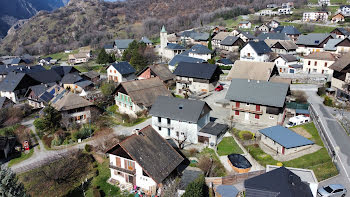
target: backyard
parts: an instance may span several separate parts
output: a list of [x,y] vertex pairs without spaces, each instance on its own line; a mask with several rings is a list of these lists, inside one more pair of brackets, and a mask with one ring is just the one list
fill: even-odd
[[217,148],[217,152],[219,156],[228,155],[234,153],[239,154],[243,154],[243,152],[236,142],[233,137],[224,137],[220,143],[218,144]]
[[[323,147],[316,152],[309,154],[303,156],[289,161],[283,162],[283,165],[287,167],[304,168],[313,170],[319,182],[320,181],[325,180],[338,174],[338,171],[336,167],[333,163],[320,137],[316,128],[313,123],[303,125],[292,128],[292,130],[300,127],[307,131],[310,135],[312,136],[308,138],[316,143],[315,144]],[[258,145],[249,145],[251,146],[246,146],[246,148],[252,156],[258,162],[263,166],[270,165],[277,165],[280,161],[275,160],[269,155],[262,151]]]

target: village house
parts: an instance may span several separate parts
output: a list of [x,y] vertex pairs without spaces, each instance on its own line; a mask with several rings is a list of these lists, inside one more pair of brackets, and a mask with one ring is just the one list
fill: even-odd
[[79,53],[75,54],[70,54],[68,57],[68,63],[72,65],[76,64],[85,63],[89,60],[89,56],[88,58],[87,55],[84,53]]
[[144,68],[139,74],[138,72],[137,77],[139,80],[153,78],[153,77],[157,77],[161,80],[162,80],[164,84],[170,85],[175,82],[174,81],[175,75],[170,71],[166,65],[162,64],[154,64]]
[[327,43],[324,46],[324,51],[331,52],[331,53],[335,53],[335,54],[337,53],[337,49],[336,45],[342,41],[343,41],[343,39],[337,38],[335,39],[329,39]]
[[348,32],[345,28],[341,28],[340,27],[336,28],[329,33],[337,35],[336,36],[336,38],[343,39],[347,37],[349,37],[350,33],[350,32]]
[[152,115],[152,126],[163,138],[170,139],[174,139],[179,142],[182,141],[185,143],[190,144],[205,143],[211,147],[216,146],[221,140],[229,127],[226,125],[210,122],[210,111],[212,110],[206,102],[199,100],[192,100],[179,98],[159,96],[150,110],[150,115]]
[[297,53],[301,53],[302,54],[307,55],[313,52],[322,52],[324,49],[324,45],[329,41],[327,40],[335,38],[335,34],[323,33],[309,33],[311,34],[304,35],[300,35],[296,43],[297,47],[298,45]]
[[336,53],[340,54],[344,54],[345,53],[350,52],[350,38],[348,37],[345,38],[341,41],[335,45],[336,49]]
[[209,47],[199,44],[195,44],[197,45],[193,45],[187,52],[189,57],[197,58],[200,59],[204,59],[202,60],[207,61],[212,58],[213,51],[209,49],[207,48]]
[[343,14],[342,13],[338,13],[332,17],[331,20],[332,23],[344,22],[345,20],[345,18]]
[[271,49],[274,53],[283,54],[296,54],[296,51],[298,47],[292,40],[265,40],[265,42]]
[[240,48],[244,46],[245,42],[240,38],[235,36],[227,36],[225,39],[220,42],[220,44],[219,49],[226,50],[226,51],[235,52],[239,51]]
[[50,61],[53,59],[51,57],[47,57],[39,60],[39,65],[43,66],[46,65],[50,65]]
[[279,8],[278,11],[278,15],[289,15],[293,14],[292,8],[288,7],[281,7],[283,8]]
[[301,33],[298,29],[293,26],[284,26],[282,30],[281,29],[281,33],[287,35],[291,40],[296,41],[301,34]]
[[169,70],[173,72],[178,64],[181,62],[196,63],[205,63],[206,61],[202,59],[191,57],[187,56],[189,55],[182,54],[181,54],[174,56],[174,58],[173,59],[169,61],[168,66]]
[[[246,197],[268,196],[285,197],[293,197],[297,196],[304,197],[314,197],[308,183],[302,181],[300,177],[286,168],[285,167],[281,167],[265,173],[246,180],[244,181],[245,193]],[[278,185],[278,187],[275,186]]]
[[110,65],[107,69],[107,75],[108,81],[121,82],[132,80],[133,80],[137,77],[135,75],[136,71],[129,63],[124,61],[125,62],[115,62]]
[[88,71],[90,72],[82,73],[81,76],[83,79],[88,80],[94,83],[95,84],[100,81],[100,73],[99,73],[95,71]]
[[250,29],[252,24],[251,23],[250,21],[241,21],[238,25],[239,28],[246,29]]
[[92,82],[81,77],[79,74],[75,73],[67,73],[62,79],[60,83],[63,88],[68,90],[81,96],[87,96],[87,92],[91,90],[94,86]]
[[230,100],[230,115],[233,121],[237,121],[243,123],[272,126],[275,126],[283,123],[285,116],[285,104],[287,95],[289,92],[289,84],[285,83],[278,83],[246,79],[232,79],[230,86],[224,99]]
[[328,79],[329,81],[332,76],[333,72],[333,70],[329,68],[338,58],[339,57],[334,54],[329,52],[314,52],[309,55],[304,57],[303,68],[304,72],[308,73],[309,74],[320,74],[325,75]]
[[328,12],[304,12],[303,15],[302,21],[305,22],[326,22],[328,19]]
[[272,20],[267,23],[267,25],[271,28],[277,28],[280,24],[281,23],[275,20]]
[[273,151],[275,151],[277,155],[281,154],[283,155],[287,155],[294,154],[301,151],[304,151],[310,148],[315,143],[310,140],[300,135],[289,129],[279,125],[275,126],[274,126],[259,130],[259,132],[261,135],[261,139],[260,143],[262,143]]
[[162,81],[157,77],[147,79],[128,81],[120,83],[117,87],[114,94],[115,96],[115,101],[121,113],[125,113],[131,116],[137,116],[137,113],[140,112],[149,110],[158,96],[172,96],[170,91],[166,87]]
[[222,26],[217,26],[213,28],[213,33],[216,34],[220,32],[227,32],[228,31],[226,27]]
[[269,55],[272,51],[268,45],[263,41],[256,42],[252,41],[250,41],[241,49],[240,54],[240,60],[249,61],[265,62],[269,61],[270,55]]
[[293,55],[287,54],[279,54],[277,58],[274,59],[274,62],[277,68],[279,73],[295,73],[295,65],[299,65],[302,66],[298,63],[298,59]]
[[62,77],[69,73],[75,73],[79,74],[81,72],[72,66],[53,66],[52,65],[51,70],[54,70],[58,75]]
[[257,38],[259,41],[274,40],[291,40],[286,34],[282,33],[271,32],[267,33],[265,32],[260,33],[257,37]]
[[52,106],[53,107],[59,112],[61,113],[62,117],[62,122],[68,127],[72,124],[76,123],[78,124],[82,124],[87,123],[91,119],[94,114],[91,113],[91,110],[94,106],[94,104],[83,98],[79,96],[78,95],[66,90],[63,90],[53,98],[50,102]]
[[278,75],[278,72],[274,62],[259,62],[245,61],[237,60],[232,67],[229,72],[227,76],[227,80],[238,79],[247,79],[265,81],[269,81],[271,77],[275,76],[273,75]]
[[216,65],[204,63],[194,63],[180,62],[173,73],[177,77],[175,78],[176,84],[176,94],[190,94],[204,92],[209,92],[214,90],[218,83],[220,76],[222,73],[221,69]]
[[131,39],[116,39],[114,42],[114,51],[116,51],[119,56],[122,56],[124,52],[129,46],[129,44],[133,42],[135,40]]
[[35,109],[40,108],[46,107],[44,106],[45,102],[42,100],[40,98],[41,95],[46,92],[46,91],[49,87],[48,85],[40,84],[38,85],[37,85],[29,87],[25,95],[26,98],[27,96],[28,104]]
[[270,30],[269,26],[265,25],[266,24],[262,24],[255,29],[258,31],[268,33]]
[[331,4],[330,0],[318,0],[319,7],[320,6],[330,6]]
[[275,9],[271,9],[270,8],[261,10],[260,11],[255,13],[256,15],[265,16],[273,16],[278,15],[278,11],[272,11]]
[[220,32],[216,34],[212,39],[212,44],[213,48],[219,48],[220,46],[221,41],[225,39],[227,37],[233,33],[230,32]]
[[231,66],[232,67],[234,63],[232,60],[225,58],[223,58],[216,61],[216,63],[217,65],[222,66]]
[[152,47],[153,46],[153,42],[148,38],[146,37],[142,37],[139,42],[145,43],[148,47]]
[[105,46],[103,47],[106,52],[106,53],[111,54],[115,52],[115,49],[113,44],[105,44],[107,45],[103,45]]
[[335,88],[337,98],[341,98],[344,100],[350,101],[350,52],[348,52],[341,57],[332,65],[330,67],[333,71],[333,76],[331,82],[331,86],[334,90]]
[[239,37],[245,42],[251,41],[256,39],[256,37],[250,33],[245,31],[238,31],[238,34],[236,34],[232,35],[235,36]]
[[339,11],[342,15],[348,17],[346,16],[350,16],[350,5],[341,5],[338,10],[338,13]]
[[158,195],[162,192],[159,189],[171,182],[176,178],[177,173],[177,169],[184,159],[177,151],[150,126],[147,126],[124,140],[107,151],[110,162],[109,167],[111,176],[108,182],[120,186],[122,186],[128,190],[138,188],[149,196]]

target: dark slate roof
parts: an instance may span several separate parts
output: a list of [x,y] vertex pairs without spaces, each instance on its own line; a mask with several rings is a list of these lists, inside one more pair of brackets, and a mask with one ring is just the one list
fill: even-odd
[[256,37],[249,32],[245,31],[240,31],[240,33],[249,39],[255,39]]
[[76,85],[82,88],[84,88],[91,85],[92,84],[93,84],[91,81],[87,80],[82,80],[84,81],[80,81],[74,84],[76,84]]
[[204,126],[199,132],[204,133],[205,133],[219,137],[217,136],[219,136],[226,132],[228,129],[228,125],[224,124],[222,124],[214,122],[210,122]]
[[327,51],[336,51],[337,47],[335,46],[343,40],[344,39],[329,39],[328,41],[324,46],[324,50]]
[[119,49],[127,49],[130,43],[131,43],[135,40],[131,39],[118,39],[114,41],[114,45]]
[[298,60],[296,56],[289,54],[279,54],[279,56],[277,56],[283,58],[286,62],[290,62],[297,61]]
[[7,106],[5,105],[4,107],[4,104],[8,101],[13,104],[13,101],[9,99],[6,97],[0,97],[0,109],[2,109],[2,108]]
[[290,40],[290,39],[286,34],[282,33],[277,33],[271,32],[273,33],[268,33],[262,32],[264,33],[259,34],[257,37],[259,41],[263,41],[267,39],[278,40]]
[[210,34],[205,32],[199,32],[201,33],[194,32],[190,34],[190,37],[195,40],[198,41],[207,41],[209,38]]
[[255,41],[251,41],[247,44],[249,44],[257,54],[264,54],[272,52],[271,48],[263,41],[253,42]]
[[204,101],[196,100],[183,99],[174,97],[159,96],[156,100],[151,109],[149,113],[150,115],[158,117],[169,118],[173,120],[184,121],[192,123],[197,123],[205,106],[206,106],[211,110],[209,106]]
[[332,38],[336,37],[331,34],[327,33],[312,33],[305,35],[301,35],[299,36],[297,41],[296,44],[299,45],[317,46],[321,43],[326,39],[331,36],[332,36]]
[[294,132],[289,129],[279,125],[275,126],[259,130],[259,132],[286,148],[292,148],[304,146],[314,144],[312,141]]
[[151,40],[146,37],[142,37],[140,40],[140,42],[142,42],[146,44],[153,44],[153,42]]
[[205,46],[200,44],[195,44],[197,45],[192,46],[190,50],[189,49],[189,53],[202,54],[212,54],[213,52],[212,50],[208,49],[209,48]]
[[23,73],[19,73],[11,72],[0,82],[0,90],[3,91],[7,91],[11,92],[15,90],[18,85],[25,76],[27,74]]
[[197,33],[193,30],[187,30],[182,32],[181,32],[177,35],[184,37],[191,37],[189,36],[193,33]]
[[38,81],[45,84],[49,83],[58,82],[61,80],[61,76],[56,72],[55,71],[50,69],[51,70],[45,70],[41,71],[33,72],[28,73],[28,75],[37,81]]
[[[140,165],[147,175],[152,178],[155,182],[159,184],[171,174],[179,165],[184,159],[175,149],[150,126],[147,126],[139,131],[138,134],[134,134],[123,141],[119,144],[122,149],[136,162]],[[118,145],[113,148],[107,152],[111,154],[119,148]]]
[[166,48],[173,50],[186,50],[184,49],[186,48],[181,45],[172,43],[168,43]]
[[284,167],[281,167],[276,169],[258,176],[248,179],[244,181],[244,185],[246,189],[246,197],[255,197],[259,196],[274,197],[311,197],[313,196],[309,186],[305,183],[301,181],[300,177]]
[[53,66],[52,65],[51,70],[54,70],[62,77],[67,74],[70,73],[79,73],[79,71],[75,68],[72,66]]
[[82,80],[83,78],[79,75],[76,73],[69,73],[65,75],[64,76],[61,81],[62,84],[73,84],[77,82]]
[[233,36],[227,36],[225,39],[220,42],[220,45],[231,46],[239,39],[239,37]]
[[196,63],[180,62],[173,73],[174,75],[179,76],[196,78],[203,79],[211,79],[215,72],[218,67],[216,65],[204,63]]
[[99,77],[100,77],[100,73],[99,73],[95,71],[91,71],[81,74],[89,78],[89,79],[93,79]]
[[114,49],[113,44],[106,44],[105,46],[104,44],[104,49],[113,49],[113,47]]
[[111,66],[112,66],[122,75],[128,75],[136,72],[136,71],[128,62],[122,61],[124,62],[116,62],[111,64]]
[[285,26],[281,32],[281,33],[289,35],[299,35],[301,34],[299,30],[293,26]]
[[48,88],[47,86],[43,84],[38,84],[40,85],[37,85],[29,87],[29,89],[30,89],[34,92],[36,96],[38,96],[44,93]]
[[0,74],[6,75],[7,74],[10,72],[14,71],[23,73],[27,73],[41,71],[46,70],[45,68],[39,65],[31,66],[12,66],[0,65]]
[[11,64],[19,64],[21,62],[21,58],[13,58],[11,62]]
[[227,65],[233,64],[233,62],[229,59],[224,58],[217,61],[219,62],[217,63],[221,63]]
[[54,98],[54,95],[48,92],[45,92],[38,97],[43,101],[47,103],[49,103],[51,100],[52,99]]
[[178,54],[180,55],[175,55],[173,59],[168,63],[170,66],[174,66],[178,64],[180,62],[184,62],[197,63],[201,63],[206,62],[202,59],[191,57],[190,57],[186,55]]
[[284,28],[284,26],[279,26],[277,27],[272,29],[272,31],[277,33],[281,33],[281,32]]
[[185,190],[187,186],[201,176],[204,173],[200,170],[190,169],[186,168],[182,173],[181,179],[179,185],[179,189],[181,190]]
[[289,84],[283,83],[277,83],[264,81],[260,81],[243,79],[232,79],[231,84],[228,90],[225,98],[229,100],[237,101],[241,102],[257,104],[276,107],[283,107],[285,102],[286,96],[289,89]]
[[349,33],[345,28],[341,28],[339,27],[335,29],[332,31],[332,32],[336,30],[337,30],[343,34],[343,35],[348,36],[350,35],[350,31]]
[[216,192],[222,197],[236,197],[238,195],[239,191],[239,190],[232,185],[220,185],[216,188]]
[[50,57],[47,57],[42,59],[48,62],[50,62],[50,60],[54,59]]

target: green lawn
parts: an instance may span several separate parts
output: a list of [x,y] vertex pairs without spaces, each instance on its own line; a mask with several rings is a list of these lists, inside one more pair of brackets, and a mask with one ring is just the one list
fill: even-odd
[[106,182],[110,177],[111,176],[110,173],[111,173],[109,167],[109,159],[106,159],[102,164],[98,164],[97,171],[98,169],[98,175],[94,177],[89,188],[86,193],[86,196],[91,197],[95,196],[93,194],[93,192],[94,188],[98,188],[98,190],[106,196],[120,196],[121,192],[119,188],[116,186],[114,186]]
[[141,123],[145,121],[150,118],[152,118],[150,116],[148,117],[137,118],[135,121],[128,123],[122,123],[120,124],[127,127],[131,127]]
[[[289,161],[283,162],[283,165],[287,167],[304,168],[309,169],[313,169],[318,181],[321,181],[334,176],[338,174],[338,171],[335,166],[332,162],[330,157],[327,151],[324,147],[323,143],[318,133],[318,132],[313,123],[310,123],[305,125],[299,126],[304,128],[306,130],[313,136],[309,139],[313,141],[318,145],[322,146],[323,148],[316,152],[309,154],[303,156]],[[279,161],[275,160],[269,155],[264,152],[257,146],[252,145],[246,147],[249,151],[252,156],[263,166],[270,165],[276,165]]]
[[81,72],[87,72],[91,70],[98,72],[102,72],[100,73],[106,72],[103,70],[105,70],[103,65],[97,65],[93,62],[95,61],[87,63],[89,64],[88,66],[78,65],[74,66],[74,68],[75,68]]
[[68,59],[69,54],[75,54],[79,52],[78,48],[77,50],[73,50],[72,53],[58,52],[60,53],[51,54],[44,56],[41,58],[51,57],[51,58],[63,61],[67,61]]
[[[316,33],[328,33],[335,29],[335,27],[324,26],[321,24],[310,24],[314,26],[314,30],[311,32]],[[301,33],[306,33],[308,32],[303,32],[303,26],[305,26],[305,24],[300,24],[288,22],[281,22],[281,25],[288,26],[293,26],[297,28],[297,29],[301,31]]]
[[243,154],[243,152],[236,142],[233,137],[224,137],[220,143],[218,144],[217,148],[217,152],[219,156],[228,155],[233,153],[242,154]]
[[30,149],[29,153],[26,154],[22,152],[20,157],[16,158],[15,158],[11,160],[10,161],[8,165],[10,167],[25,160],[29,158],[33,155],[34,151],[34,148],[33,148],[31,149]]

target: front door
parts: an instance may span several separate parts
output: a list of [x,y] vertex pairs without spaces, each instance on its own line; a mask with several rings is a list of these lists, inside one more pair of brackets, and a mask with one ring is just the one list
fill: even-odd
[[245,120],[249,120],[249,112],[245,112]]
[[284,155],[285,151],[285,147],[282,147],[282,155]]

